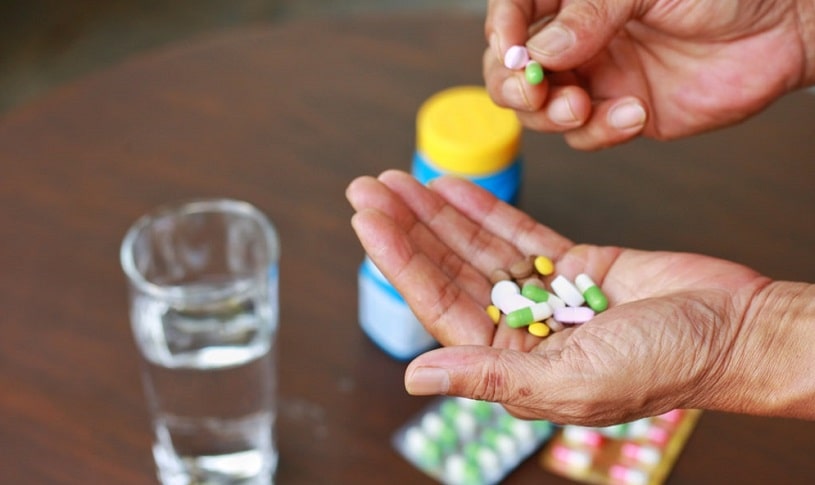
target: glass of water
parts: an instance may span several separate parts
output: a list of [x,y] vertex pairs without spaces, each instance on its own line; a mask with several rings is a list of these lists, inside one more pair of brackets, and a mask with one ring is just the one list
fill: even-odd
[[129,282],[131,327],[142,358],[143,382],[155,435],[153,453],[161,484],[272,484],[278,458],[274,432],[276,405],[275,343],[278,324],[278,279],[279,241],[275,228],[259,210],[244,201],[211,198],[162,207],[136,221],[125,236],[121,249],[121,264]]

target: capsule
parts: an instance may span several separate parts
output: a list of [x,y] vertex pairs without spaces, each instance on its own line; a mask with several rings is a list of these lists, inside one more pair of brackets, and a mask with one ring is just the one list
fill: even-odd
[[584,297],[574,284],[562,275],[558,275],[551,283],[551,287],[554,293],[566,303],[566,305],[573,307],[579,307],[585,303]]
[[575,449],[561,445],[555,445],[552,449],[551,453],[554,458],[568,468],[575,470],[583,470],[588,468],[592,462],[592,457],[589,452]]
[[507,314],[506,319],[507,325],[514,328],[518,328],[529,325],[535,322],[539,322],[551,317],[553,313],[551,307],[545,302],[535,303],[528,307],[516,310]]
[[662,454],[658,448],[652,446],[639,444],[632,442],[627,442],[622,446],[621,451],[622,455],[638,463],[651,466],[655,465],[662,459]]
[[648,441],[658,446],[662,447],[666,445],[670,439],[671,435],[668,430],[658,426],[651,426],[646,433],[646,437]]
[[608,299],[602,291],[586,273],[581,273],[575,279],[575,285],[582,294],[588,306],[598,313],[604,311],[608,308]]
[[459,413],[455,418],[453,422],[460,440],[465,441],[469,441],[475,433],[478,426],[478,422],[472,413]]
[[524,284],[521,290],[522,295],[537,303],[545,302],[549,299],[551,294],[537,282],[530,281]]
[[463,455],[468,463],[477,465],[484,479],[482,480],[464,483],[497,483],[497,478],[500,477],[502,469],[500,460],[496,452],[484,444],[477,441],[469,442],[464,448]]
[[659,415],[656,417],[658,420],[666,422],[670,424],[675,425],[682,419],[683,415],[683,409],[675,409]]
[[525,77],[528,83],[532,85],[536,85],[541,83],[544,79],[544,72],[541,64],[536,61],[530,61],[526,64],[525,71]]
[[593,429],[581,426],[565,426],[562,432],[562,436],[564,440],[573,445],[583,446],[587,446],[591,448],[598,448],[602,443],[604,438],[602,434]]
[[483,482],[492,483],[497,483],[503,471],[500,460],[496,452],[486,447],[482,447],[477,452],[473,462],[478,464],[480,467],[484,478]]
[[608,437],[614,439],[622,439],[629,435],[629,423],[622,423],[618,424],[612,425],[602,427],[594,428],[599,432]]
[[445,474],[451,483],[478,483],[482,482],[478,468],[474,463],[469,462],[461,455],[456,454],[449,456],[444,465]]
[[517,310],[530,307],[536,303],[520,294],[511,294],[513,295],[508,295],[501,300],[499,308],[503,313],[507,315]]
[[420,463],[430,468],[439,466],[442,460],[443,452],[438,444],[430,440],[417,428],[413,428],[405,434],[405,445],[407,454],[414,457]]
[[539,281],[529,281],[522,286],[521,295],[537,303],[546,302],[554,310],[567,306],[560,298],[547,291]]
[[616,464],[609,467],[609,475],[613,482],[613,483],[621,485],[647,485],[649,482],[649,475],[640,469],[626,467],[621,465]]
[[435,439],[441,434],[446,425],[445,425],[444,421],[440,415],[435,413],[428,413],[421,419],[421,428],[430,438]]

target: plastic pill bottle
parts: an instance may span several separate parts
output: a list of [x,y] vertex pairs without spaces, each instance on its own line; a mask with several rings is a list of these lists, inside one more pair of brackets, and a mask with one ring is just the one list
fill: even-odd
[[[441,175],[450,174],[466,178],[491,192],[500,199],[514,204],[521,186],[523,162],[520,153],[522,127],[513,112],[495,105],[484,88],[477,86],[457,86],[435,93],[420,106],[416,119],[416,146],[411,165],[411,173],[423,184]],[[359,319],[362,329],[384,351],[398,360],[408,360],[438,345],[434,338],[425,330],[401,296],[367,256],[360,267],[358,277]]]

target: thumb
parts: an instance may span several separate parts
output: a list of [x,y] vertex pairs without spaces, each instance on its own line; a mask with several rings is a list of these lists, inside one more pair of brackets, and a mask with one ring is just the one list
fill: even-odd
[[541,385],[540,376],[547,374],[547,360],[543,356],[505,349],[499,349],[483,346],[452,346],[432,350],[418,357],[409,364],[405,374],[405,387],[409,394],[416,395],[452,395],[506,404],[523,406]]
[[634,2],[630,0],[611,1],[593,0],[577,0],[567,3],[545,27],[528,40],[527,45],[530,55],[546,67],[556,71],[572,69],[587,62],[605,47],[615,35],[636,12]]

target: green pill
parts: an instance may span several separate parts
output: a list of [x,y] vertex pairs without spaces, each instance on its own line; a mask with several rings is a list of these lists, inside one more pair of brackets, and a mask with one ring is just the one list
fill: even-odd
[[606,296],[602,291],[587,274],[580,274],[575,279],[575,284],[580,292],[581,292],[588,306],[597,313],[604,311],[608,308],[608,301]]
[[528,83],[534,85],[540,84],[544,78],[544,72],[541,64],[535,61],[531,61],[526,64],[525,70],[525,77]]
[[598,287],[594,286],[595,287],[590,288],[584,293],[584,297],[588,306],[598,313],[604,311],[608,308],[608,302],[606,297]]

